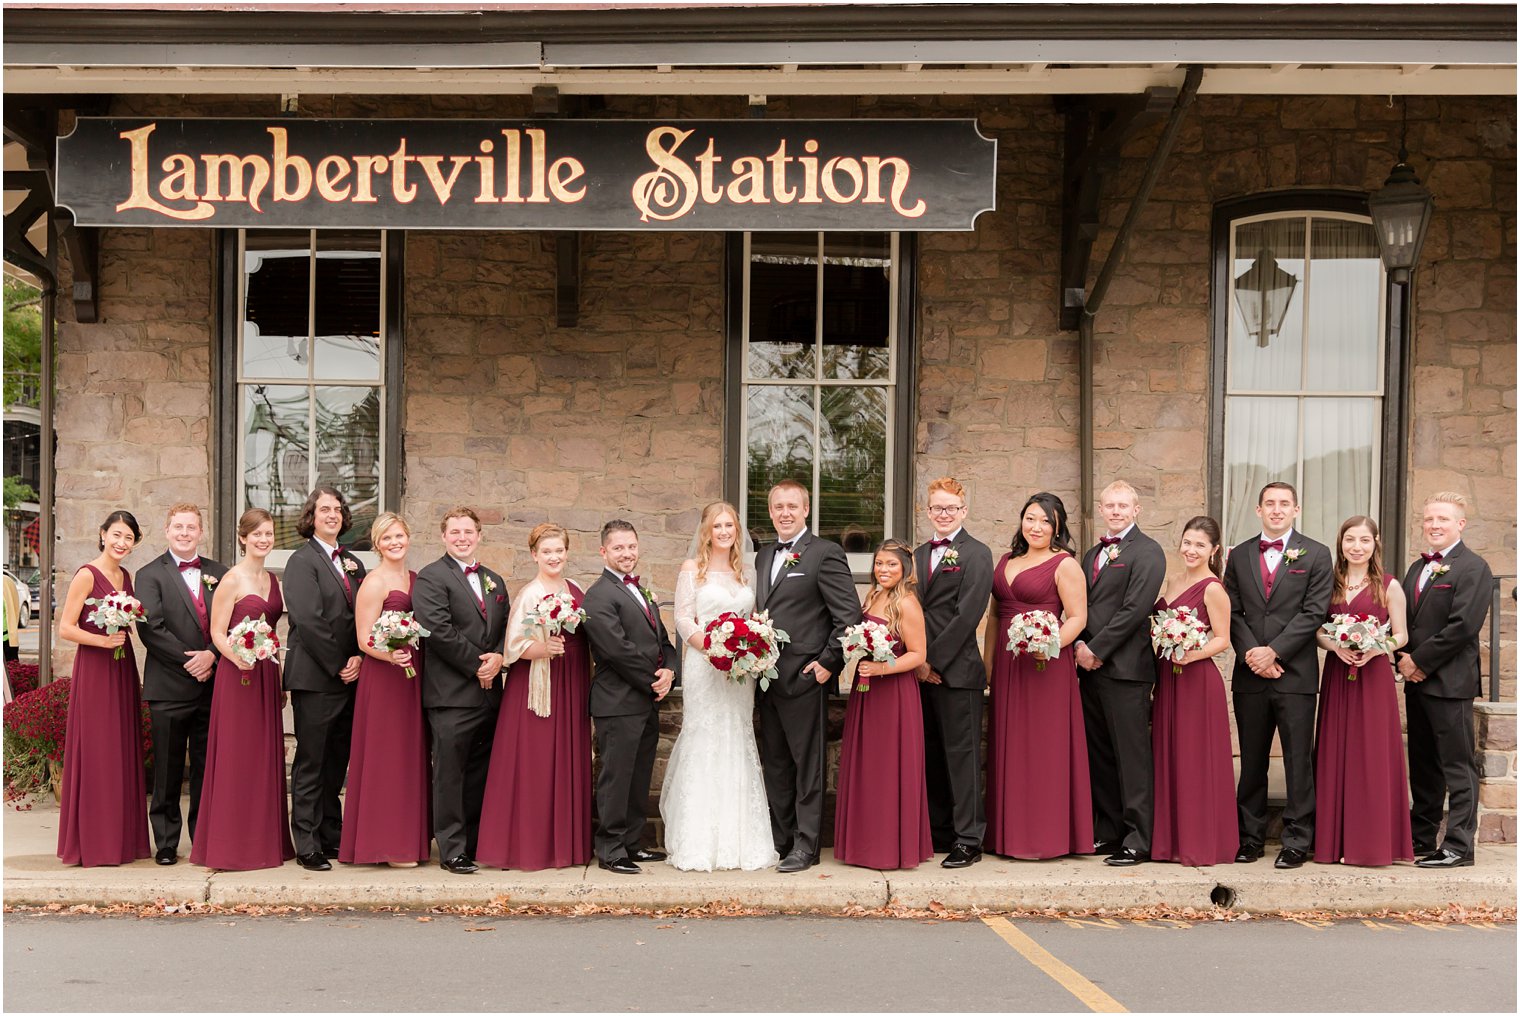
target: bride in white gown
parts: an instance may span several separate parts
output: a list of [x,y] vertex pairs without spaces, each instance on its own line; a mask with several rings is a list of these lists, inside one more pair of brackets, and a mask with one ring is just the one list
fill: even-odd
[[754,607],[753,545],[739,527],[735,508],[723,501],[706,507],[688,560],[683,564],[676,588],[675,614],[677,631],[684,644],[682,675],[683,715],[681,729],[668,761],[660,798],[668,863],[681,870],[761,869],[777,863],[753,721],[755,682],[733,682],[712,667],[701,648],[705,625],[724,611],[748,615]]

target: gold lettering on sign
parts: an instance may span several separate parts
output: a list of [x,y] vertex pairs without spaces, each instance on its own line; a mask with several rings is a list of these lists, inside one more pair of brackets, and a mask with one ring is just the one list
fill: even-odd
[[[209,201],[246,201],[254,211],[262,212],[261,197],[271,178],[270,163],[261,157],[254,155],[240,157],[228,154],[207,154],[201,157],[206,166],[206,183],[203,196]],[[222,175],[220,171],[224,166],[227,170],[228,192],[226,198],[222,196],[221,183]],[[252,181],[244,181],[245,170],[249,172]]]
[[324,200],[335,203],[346,201],[352,190],[351,185],[344,184],[340,189],[339,185],[352,173],[348,162],[345,158],[330,155],[323,158],[318,162],[316,169],[316,185],[318,193]]
[[[311,191],[313,179],[312,169],[308,160],[301,156],[289,156],[288,151],[288,133],[285,127],[269,127],[268,132],[273,138],[274,201],[298,202],[305,199]],[[292,170],[295,174],[295,188],[287,187],[288,175]]]
[[154,212],[171,218],[188,221],[200,220],[212,216],[215,210],[211,204],[202,201],[187,209],[177,209],[166,206],[154,199],[150,192],[148,137],[158,128],[156,123],[134,130],[120,133],[118,137],[129,142],[130,160],[130,190],[127,199],[116,206],[115,211],[139,209]]
[[[646,153],[657,168],[638,177],[632,188],[632,200],[641,214],[640,221],[658,220],[667,221],[682,217],[690,211],[697,199],[698,183],[696,175],[683,160],[675,157],[674,153],[694,131],[665,126],[653,130],[646,136]],[[672,141],[667,149],[662,142]]]

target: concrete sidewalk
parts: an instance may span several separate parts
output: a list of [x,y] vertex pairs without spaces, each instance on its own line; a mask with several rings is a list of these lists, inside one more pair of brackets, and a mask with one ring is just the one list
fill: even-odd
[[1199,868],[1157,863],[1126,869],[1109,868],[1094,856],[1027,863],[988,856],[967,870],[945,871],[934,860],[911,871],[884,872],[847,866],[828,859],[808,872],[784,876],[773,871],[700,873],[679,872],[664,864],[645,865],[642,876],[618,876],[593,866],[531,873],[485,869],[473,876],[453,875],[432,864],[412,869],[336,864],[330,872],[309,872],[290,862],[281,868],[250,872],[215,872],[189,864],[185,856],[174,866],[158,866],[150,859],[115,868],[64,867],[55,856],[58,808],[49,801],[22,813],[6,807],[4,821],[4,901],[8,904],[180,903],[426,908],[437,905],[484,905],[496,900],[512,906],[596,906],[648,909],[733,904],[756,910],[837,912],[852,906],[873,909],[885,907],[1013,910],[1052,909],[1065,911],[1162,905],[1207,911],[1215,900],[1230,899],[1236,909],[1258,913],[1313,910],[1360,912],[1463,906],[1515,907],[1515,845],[1480,847],[1476,866],[1439,873],[1401,864],[1380,870],[1311,863],[1296,871],[1277,871],[1270,865],[1274,852],[1254,864]]

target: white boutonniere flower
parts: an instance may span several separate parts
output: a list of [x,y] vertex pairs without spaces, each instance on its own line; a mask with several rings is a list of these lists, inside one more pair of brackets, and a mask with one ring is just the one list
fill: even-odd
[[1432,579],[1445,575],[1450,571],[1450,566],[1445,564],[1437,564],[1433,570],[1431,575]]
[[651,590],[647,586],[641,585],[637,589],[652,609],[658,609],[658,604]]
[[1107,559],[1110,563],[1117,559],[1121,552],[1121,549],[1119,545],[1113,545],[1107,548],[1106,553]]
[[481,576],[483,589],[486,594],[493,594],[497,587],[495,583],[489,576],[482,573]]
[[799,552],[790,550],[785,553],[783,560],[783,570],[789,570],[798,564],[801,556]]
[[201,579],[202,583],[209,589],[214,588],[219,581],[217,577],[203,572]]
[[345,572],[351,574],[355,573],[358,569],[358,562],[351,558],[345,556],[342,563]]
[[1284,552],[1283,559],[1290,563],[1296,562],[1303,556],[1305,552],[1304,548],[1293,548]]
[[958,566],[959,562],[958,552],[954,547],[950,547],[945,552],[941,559],[940,563],[942,567],[951,567]]

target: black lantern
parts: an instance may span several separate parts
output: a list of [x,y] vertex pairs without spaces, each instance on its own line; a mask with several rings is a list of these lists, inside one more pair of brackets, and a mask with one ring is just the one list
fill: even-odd
[[1369,196],[1368,204],[1382,260],[1393,281],[1408,283],[1417,264],[1433,210],[1433,198],[1429,190],[1423,186],[1407,160],[1407,105],[1404,130],[1397,162],[1380,190]]
[[1265,349],[1271,337],[1280,333],[1292,298],[1299,281],[1296,277],[1280,268],[1275,258],[1267,247],[1262,247],[1251,267],[1235,279],[1235,298],[1248,332],[1256,336],[1258,346]]

